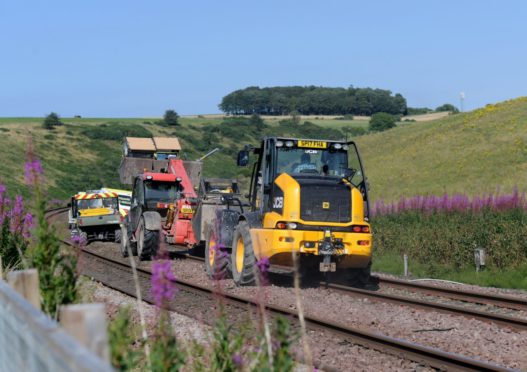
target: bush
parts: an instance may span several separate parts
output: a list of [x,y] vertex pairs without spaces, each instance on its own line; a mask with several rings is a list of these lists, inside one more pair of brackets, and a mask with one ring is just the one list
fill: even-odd
[[435,112],[446,112],[448,111],[454,113],[459,113],[459,109],[453,105],[446,103],[448,104],[444,104],[436,108]]
[[55,129],[54,128],[54,127],[63,125],[58,114],[51,112],[44,120],[42,124],[43,128],[49,130]]
[[364,128],[360,127],[347,126],[348,127],[344,127],[342,130],[347,136],[354,137],[361,136],[365,134],[366,134],[366,130]]
[[377,113],[373,114],[369,123],[369,130],[373,132],[378,132],[387,130],[392,128],[396,126],[396,117],[390,114],[386,113]]
[[152,137],[153,135],[150,131],[143,127],[137,124],[129,124],[111,123],[96,126],[92,126],[85,129],[80,133],[91,139],[98,140],[104,140],[121,141],[125,137],[129,136],[134,137]]
[[166,110],[163,118],[163,122],[168,126],[175,126],[179,125],[178,118],[179,120],[179,116],[175,110],[174,110],[168,109],[170,110]]

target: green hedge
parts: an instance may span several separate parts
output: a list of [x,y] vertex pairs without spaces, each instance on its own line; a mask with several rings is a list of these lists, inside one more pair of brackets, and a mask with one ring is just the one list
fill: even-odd
[[372,219],[372,226],[374,233],[374,254],[378,256],[408,254],[411,260],[415,260],[428,267],[428,271],[431,275],[442,267],[447,266],[454,269],[462,269],[474,266],[474,249],[480,247],[486,250],[486,263],[489,268],[504,269],[515,268],[527,263],[527,212],[519,208],[502,211],[494,211],[489,209],[479,212],[439,212],[428,214],[416,211],[409,211],[398,214],[377,216]]

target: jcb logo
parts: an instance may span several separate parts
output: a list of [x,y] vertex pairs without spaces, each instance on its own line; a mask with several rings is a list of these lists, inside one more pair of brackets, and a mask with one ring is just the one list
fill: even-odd
[[279,209],[283,208],[283,197],[274,197],[273,200],[273,208],[275,209]]

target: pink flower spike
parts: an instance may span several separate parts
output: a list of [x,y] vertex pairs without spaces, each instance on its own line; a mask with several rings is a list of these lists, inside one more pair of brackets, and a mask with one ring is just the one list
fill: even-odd
[[178,290],[175,284],[176,278],[172,270],[170,260],[156,260],[152,265],[151,293],[157,306],[161,307],[172,301]]

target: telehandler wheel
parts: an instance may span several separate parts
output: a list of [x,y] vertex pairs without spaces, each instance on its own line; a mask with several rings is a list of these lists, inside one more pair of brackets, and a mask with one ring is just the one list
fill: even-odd
[[141,218],[139,223],[137,235],[137,249],[140,261],[146,260],[150,260],[157,255],[158,247],[159,249],[160,240],[159,238],[160,234],[158,230],[147,230],[145,227],[145,223],[143,218]]
[[227,252],[221,249],[221,245],[217,238],[218,236],[214,227],[210,226],[207,231],[206,235],[205,252],[205,267],[207,275],[210,279],[217,280],[227,279],[230,275],[229,270],[229,256]]
[[122,224],[120,232],[121,236],[120,247],[121,253],[123,257],[128,257],[129,255],[129,248],[133,256],[137,256],[137,244],[130,241],[126,227]]
[[235,283],[241,286],[248,286],[255,285],[257,276],[256,259],[254,254],[249,225],[246,221],[240,221],[234,233],[232,246],[231,263],[232,276]]
[[115,243],[120,243],[122,238],[122,236],[121,229],[116,229],[114,232],[114,239]]
[[346,276],[345,280],[347,285],[353,286],[370,290],[376,290],[379,288],[377,279],[371,277],[371,262],[364,268],[354,268],[346,269]]

